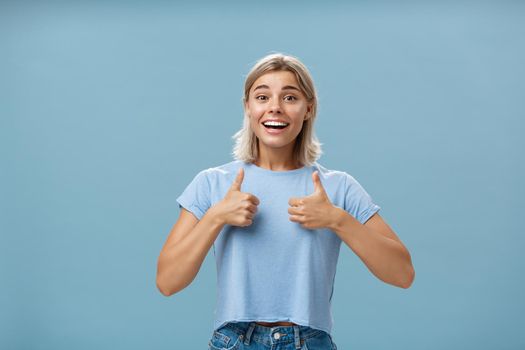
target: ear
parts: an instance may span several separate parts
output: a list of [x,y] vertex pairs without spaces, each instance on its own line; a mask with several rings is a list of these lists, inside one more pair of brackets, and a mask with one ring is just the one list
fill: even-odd
[[304,119],[305,121],[311,118],[311,113],[313,105],[314,104],[310,104],[308,105],[307,106],[307,111]]
[[245,115],[249,115],[249,106],[248,101],[244,101],[244,106],[243,104],[244,109],[244,113]]
[[306,110],[306,114],[304,116],[304,120],[306,121],[312,117],[312,115],[310,113],[312,112],[312,108],[309,106]]

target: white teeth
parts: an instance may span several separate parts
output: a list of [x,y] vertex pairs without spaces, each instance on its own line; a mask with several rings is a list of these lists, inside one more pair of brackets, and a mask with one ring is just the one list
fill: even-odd
[[268,126],[286,126],[290,124],[286,123],[273,121],[266,121],[268,122],[264,122],[263,125]]

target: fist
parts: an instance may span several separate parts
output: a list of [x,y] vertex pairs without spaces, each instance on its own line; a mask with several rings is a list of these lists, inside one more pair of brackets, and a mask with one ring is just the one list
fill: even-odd
[[257,207],[260,203],[257,197],[249,193],[242,192],[241,187],[244,176],[244,169],[240,168],[234,181],[225,196],[219,204],[219,217],[221,217],[224,224],[243,227],[251,225],[253,222],[253,218],[257,211]]
[[290,214],[289,221],[300,223],[304,228],[313,229],[329,227],[331,224],[333,210],[334,212],[335,207],[331,202],[323,187],[317,170],[312,174],[312,178],[314,185],[314,193],[308,196],[299,198],[290,198],[288,213]]

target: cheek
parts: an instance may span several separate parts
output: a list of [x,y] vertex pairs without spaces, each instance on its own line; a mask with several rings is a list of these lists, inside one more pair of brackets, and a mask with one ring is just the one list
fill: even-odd
[[265,111],[264,107],[256,105],[252,105],[254,106],[250,106],[250,117],[257,118],[258,118],[263,115]]
[[259,118],[255,117],[252,113],[249,118],[250,127],[253,132],[258,133],[259,127]]
[[290,106],[289,110],[288,108],[288,113],[300,119],[302,119],[306,113],[307,112],[307,108],[305,106],[301,105],[297,105],[293,106]]

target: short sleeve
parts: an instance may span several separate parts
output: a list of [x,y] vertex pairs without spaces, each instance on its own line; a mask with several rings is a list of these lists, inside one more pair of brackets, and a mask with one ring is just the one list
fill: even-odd
[[381,209],[381,207],[374,203],[372,198],[355,178],[345,172],[345,210],[358,220],[363,225],[370,217]]
[[194,214],[200,221],[210,206],[210,187],[207,175],[207,171],[203,170],[197,174],[183,192],[176,200],[179,204],[179,208],[183,207]]

